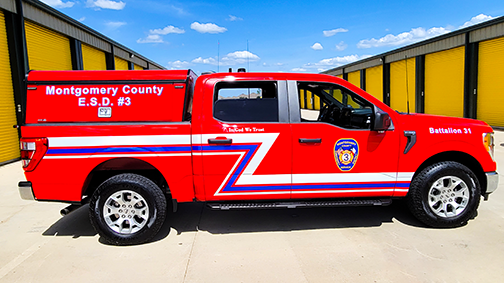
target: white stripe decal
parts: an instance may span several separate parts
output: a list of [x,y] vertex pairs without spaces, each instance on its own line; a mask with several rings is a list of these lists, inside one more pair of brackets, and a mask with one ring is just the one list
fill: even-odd
[[233,144],[242,144],[259,143],[261,144],[252,158],[249,163],[244,170],[243,173],[248,175],[252,175],[255,171],[279,135],[279,133],[271,133],[249,134],[234,134],[222,133],[220,134],[206,134],[202,135],[202,139],[203,143],[208,144],[206,140],[215,138],[218,136],[224,136],[233,140]]
[[[292,194],[313,193],[336,193],[334,194],[343,193],[355,193],[362,192],[366,193],[373,192],[394,192],[394,189],[364,189],[362,190],[327,190],[325,191],[321,190],[299,191],[292,191]],[[270,191],[268,192],[251,192],[235,193],[215,194],[218,195],[234,196],[247,195],[268,195],[287,194],[291,194],[291,191]]]
[[361,183],[370,182],[396,182],[396,173],[334,173],[332,174],[293,174],[292,176],[293,184],[316,183],[352,183],[363,182]]
[[189,153],[170,153],[168,154],[107,154],[85,155],[66,155],[44,156],[44,159],[77,159],[82,158],[80,159],[89,158],[99,158],[120,157],[149,157],[170,156],[191,156],[191,154]]
[[191,143],[190,135],[146,135],[142,136],[95,136],[73,137],[49,137],[49,148],[58,147],[83,147],[106,146],[124,146],[133,145],[137,146],[142,145],[190,145]]
[[291,182],[291,175],[289,174],[283,174],[261,175],[248,175],[242,174],[238,180],[237,179],[236,185],[265,185],[286,184],[290,184]]

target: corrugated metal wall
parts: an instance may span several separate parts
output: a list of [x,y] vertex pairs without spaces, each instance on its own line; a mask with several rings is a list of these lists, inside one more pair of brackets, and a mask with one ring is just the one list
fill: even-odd
[[384,66],[381,65],[377,66],[366,69],[366,77],[365,75],[366,83],[366,92],[367,92],[375,97],[381,101],[383,101],[383,67]]
[[490,125],[504,127],[504,42],[504,37],[492,40],[484,41],[479,43],[478,81],[477,102],[477,118],[486,122]]
[[69,38],[31,22],[25,20],[25,28],[27,49],[28,53],[29,65],[31,70],[72,70],[72,65]]
[[464,46],[444,51],[425,55],[425,113],[457,117],[463,117],[464,93],[464,76],[465,47]]
[[410,113],[413,113],[415,109],[415,58],[408,58],[407,60],[403,60],[394,62],[390,64],[390,105],[392,109],[402,112],[407,112],[407,101],[409,96],[409,109]]
[[107,69],[105,52],[85,44],[82,44],[82,48],[83,64],[84,70],[105,70]]
[[19,146],[18,131],[12,126],[17,124],[14,99],[14,95],[9,54],[4,14],[0,9],[0,163],[16,159],[20,157],[19,150]]

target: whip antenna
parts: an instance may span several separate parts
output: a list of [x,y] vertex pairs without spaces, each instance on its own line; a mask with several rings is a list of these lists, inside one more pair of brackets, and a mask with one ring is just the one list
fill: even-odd
[[249,43],[247,39],[247,71],[251,72],[250,71],[249,60],[249,53],[250,55],[249,50]]
[[406,86],[407,102],[407,114],[410,114],[409,105],[409,92],[408,75],[408,69],[407,62],[408,58],[406,54],[405,56],[406,72]]

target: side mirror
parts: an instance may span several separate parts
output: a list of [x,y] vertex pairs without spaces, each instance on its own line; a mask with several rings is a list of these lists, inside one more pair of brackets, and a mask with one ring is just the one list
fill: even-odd
[[375,114],[373,126],[372,130],[377,131],[384,131],[388,129],[391,125],[391,119],[388,113],[380,111],[376,111]]

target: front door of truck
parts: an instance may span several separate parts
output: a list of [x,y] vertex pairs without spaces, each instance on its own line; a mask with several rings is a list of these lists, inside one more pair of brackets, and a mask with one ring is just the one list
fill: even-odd
[[[293,140],[292,138],[293,153],[292,198],[362,197],[385,196],[392,196],[395,189],[406,185],[398,181],[397,169],[398,165],[398,135],[393,126],[386,131],[380,132],[371,130],[371,125],[376,109],[373,104],[345,88],[336,84],[311,82],[289,82],[289,92],[297,92],[298,102],[291,107],[291,111],[300,111],[300,122],[292,124]],[[298,104],[300,110],[295,109]]]
[[246,81],[221,81],[214,85],[213,96],[205,95],[204,100],[204,105],[212,105],[211,113],[206,113],[201,128],[201,140],[193,144],[193,149],[196,154],[201,154],[203,171],[204,194],[207,201],[224,200],[267,199],[286,199],[290,198],[292,161],[291,150],[291,134],[288,113],[286,81],[260,81],[256,82]]

